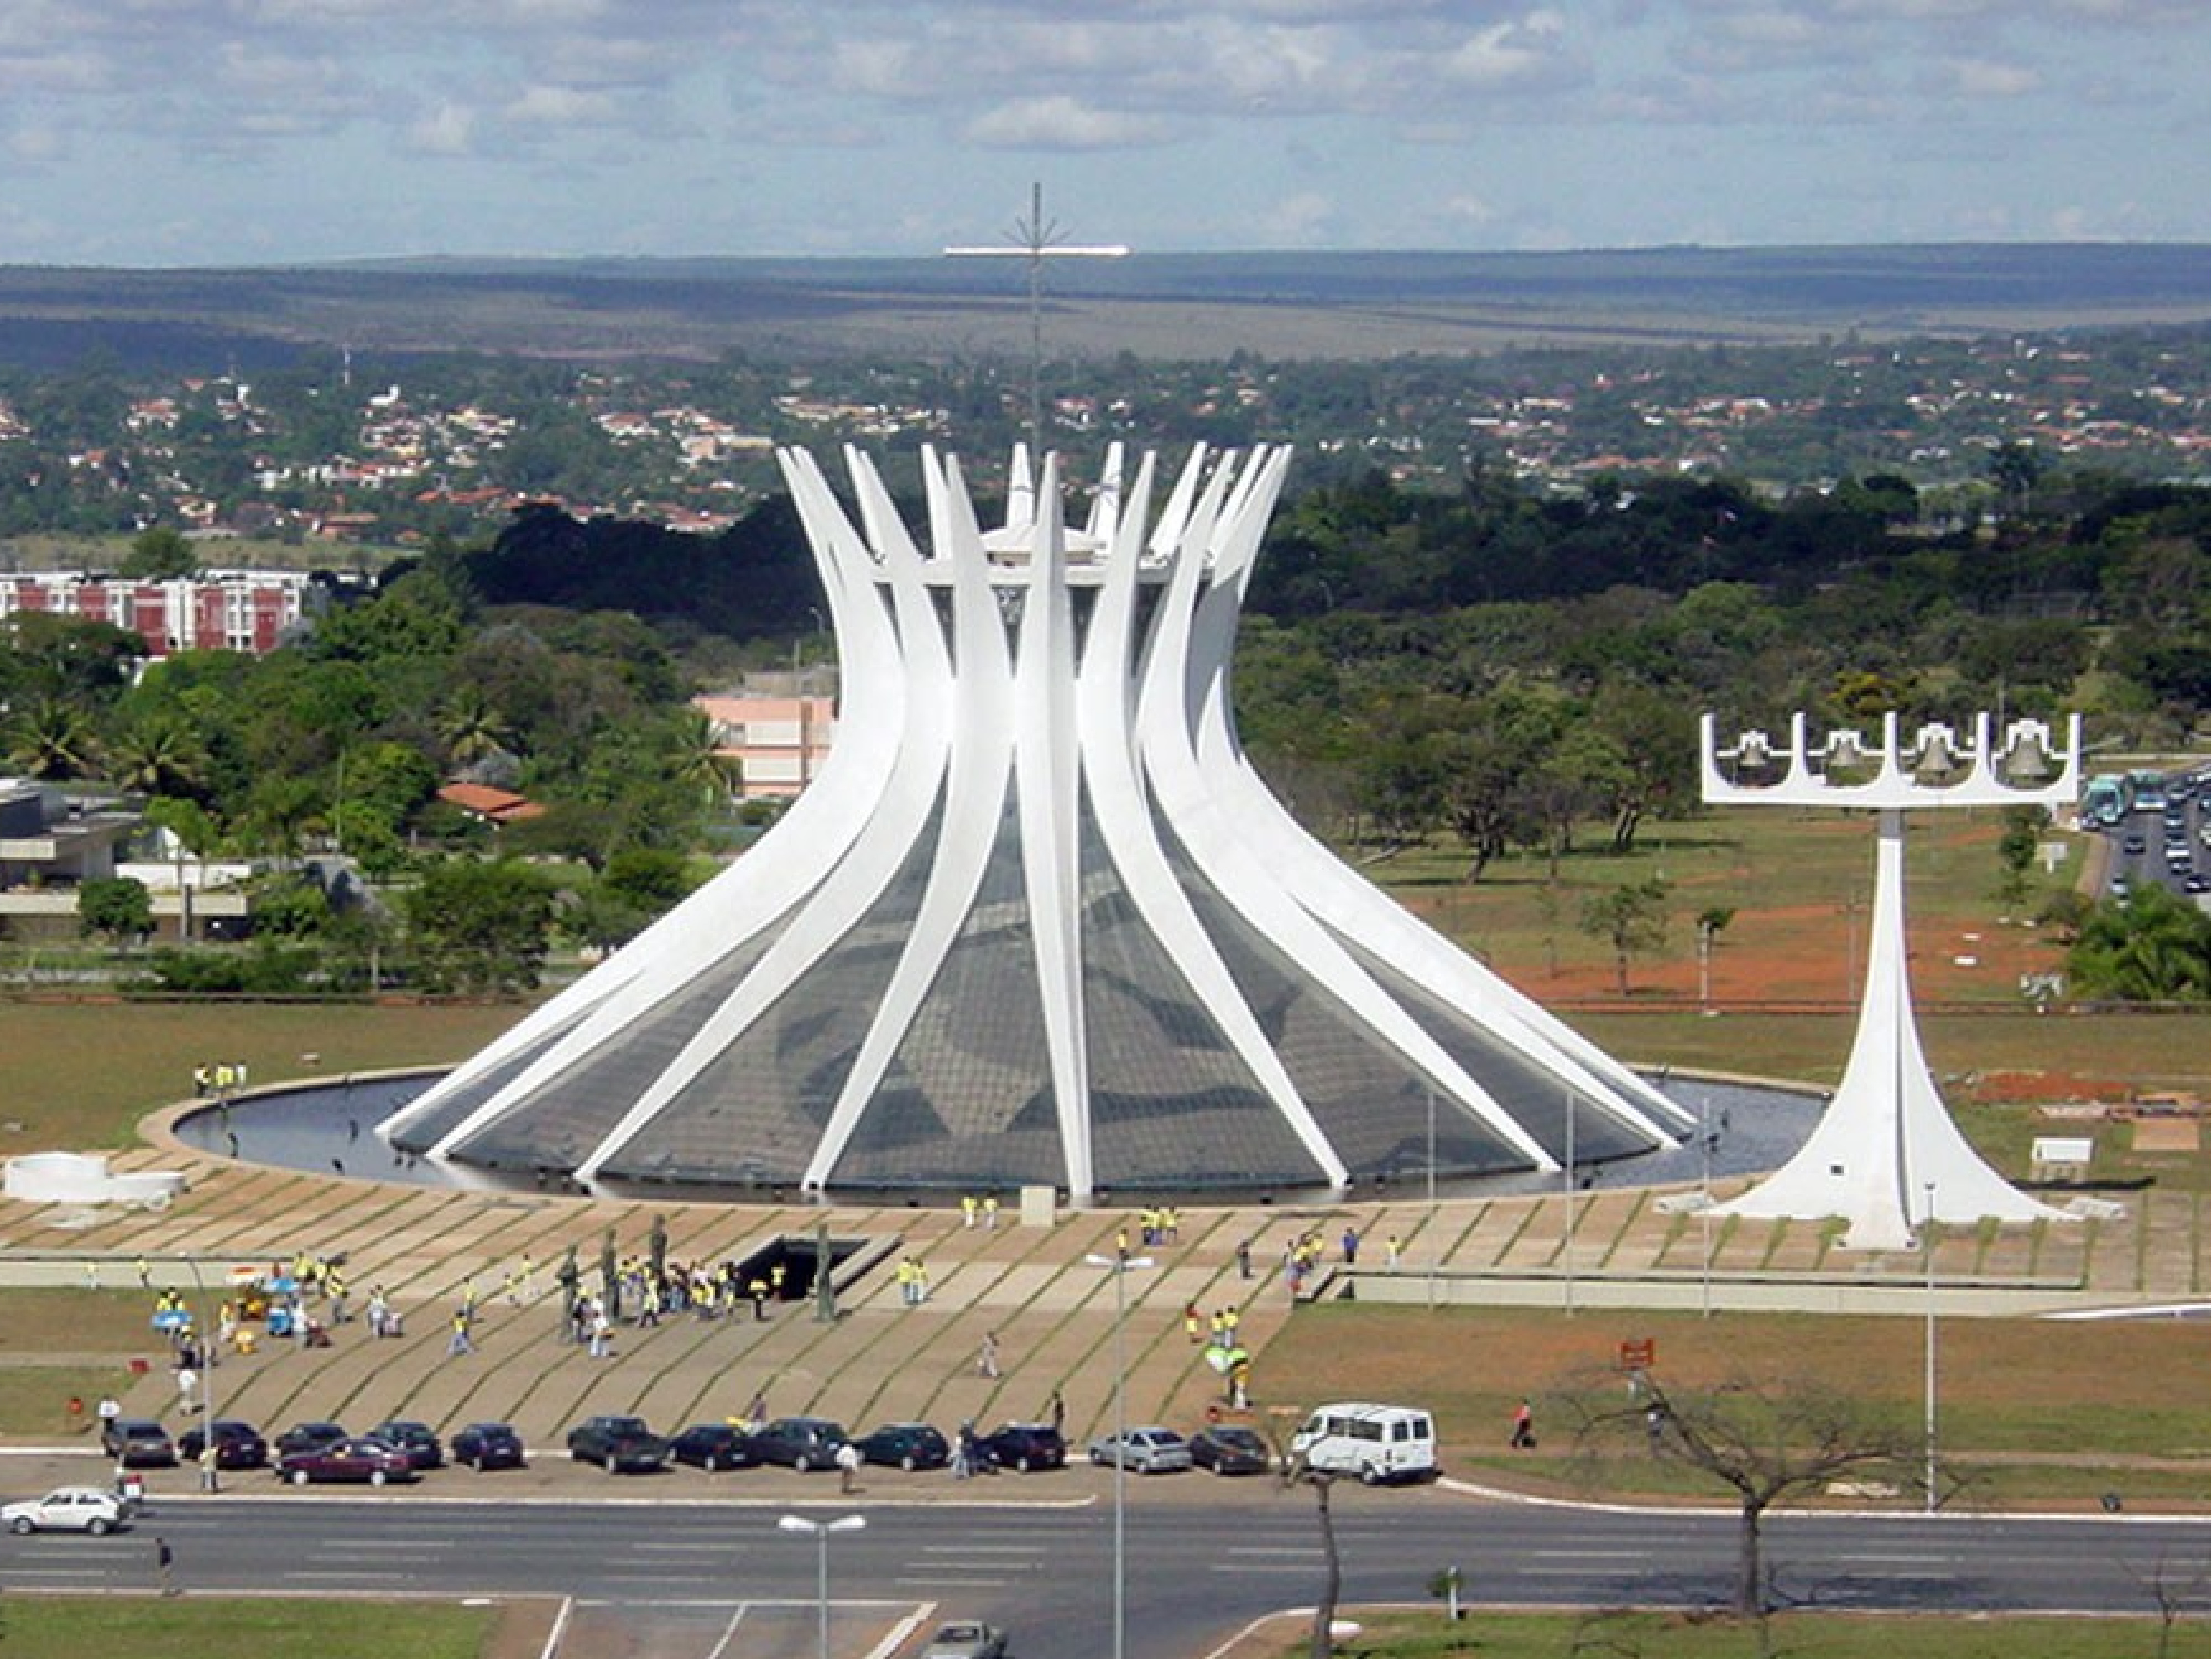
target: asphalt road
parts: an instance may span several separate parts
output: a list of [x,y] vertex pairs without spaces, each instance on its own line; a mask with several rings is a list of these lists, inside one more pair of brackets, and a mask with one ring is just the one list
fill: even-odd
[[[174,1548],[179,1582],[188,1591],[283,1590],[349,1595],[541,1593],[696,1622],[696,1655],[811,1649],[817,1542],[776,1527],[792,1506],[642,1501],[510,1504],[392,1493],[358,1500],[313,1493],[164,1501],[131,1532],[108,1538],[0,1537],[0,1583],[8,1589],[147,1589],[156,1533]],[[2212,1530],[2204,1518],[1822,1516],[1783,1516],[1769,1522],[1767,1563],[1784,1595],[1838,1609],[2154,1613],[2156,1582],[2185,1587],[2190,1608],[2203,1613]],[[1431,1574],[1455,1564],[1472,1601],[1538,1605],[1711,1606],[1729,1595],[1736,1538],[1731,1516],[1491,1504],[1440,1489],[1376,1492],[1339,1487],[1334,1500],[1346,1601],[1425,1602]],[[823,1494],[799,1510],[816,1519],[865,1513],[866,1528],[832,1538],[829,1554],[840,1659],[867,1653],[904,1612],[984,1617],[1011,1629],[1022,1659],[1102,1659],[1110,1652],[1111,1510],[1103,1500],[1056,1493],[1062,1502],[893,1506]],[[1127,1650],[1133,1659],[1194,1659],[1257,1615],[1315,1600],[1322,1562],[1310,1495],[1255,1480],[1199,1492],[1155,1500],[1134,1481],[1126,1529]],[[750,1649],[732,1638],[750,1603],[781,1611],[781,1638]]]

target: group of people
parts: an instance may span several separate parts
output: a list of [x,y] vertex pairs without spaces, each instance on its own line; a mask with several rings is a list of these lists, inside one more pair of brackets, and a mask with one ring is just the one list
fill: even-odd
[[995,1231],[999,1224],[1000,1201],[995,1193],[987,1192],[980,1195],[963,1194],[960,1200],[963,1229],[973,1229],[980,1224],[986,1231]]
[[928,1300],[931,1287],[928,1269],[919,1255],[910,1254],[902,1257],[896,1266],[895,1275],[902,1305],[912,1308],[922,1305]]
[[247,1086],[247,1066],[242,1062],[202,1063],[195,1066],[192,1073],[195,1097],[199,1098],[231,1094]]

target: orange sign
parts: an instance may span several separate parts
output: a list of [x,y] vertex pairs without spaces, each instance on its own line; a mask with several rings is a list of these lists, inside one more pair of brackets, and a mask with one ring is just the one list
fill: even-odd
[[1619,1367],[1626,1371],[1647,1370],[1652,1368],[1656,1356],[1656,1340],[1649,1338],[1622,1340],[1619,1346]]

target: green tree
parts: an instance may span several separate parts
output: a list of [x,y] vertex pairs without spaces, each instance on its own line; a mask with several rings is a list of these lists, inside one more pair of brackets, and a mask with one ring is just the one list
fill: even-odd
[[403,894],[400,906],[415,974],[422,988],[434,994],[509,992],[536,986],[550,945],[555,905],[553,887],[538,872],[514,860],[447,860],[431,865],[417,886]]
[[2041,842],[2045,816],[2040,807],[2017,806],[2006,809],[1997,852],[2001,870],[1999,892],[2005,903],[2017,905],[2026,898],[2028,887],[2028,876]]
[[1613,954],[1618,991],[1625,997],[1630,992],[1629,965],[1632,956],[1658,950],[1664,945],[1667,927],[1667,903],[1672,884],[1655,876],[1640,882],[1626,884],[1584,900],[1580,920],[1582,930],[1606,942]]
[[144,938],[154,927],[150,895],[144,884],[133,878],[94,878],[82,882],[78,891],[79,930],[86,936],[99,935],[119,945]]
[[2124,902],[2100,903],[2084,923],[2067,957],[2068,973],[2076,997],[2129,1001],[2204,1001],[2212,992],[2212,916],[2160,885],[2146,884],[2133,890]]
[[60,696],[48,696],[38,698],[9,721],[8,752],[10,761],[31,778],[58,781],[89,776],[98,769],[99,749],[92,719],[82,707]]
[[120,574],[127,577],[156,580],[191,577],[198,573],[198,559],[193,545],[182,533],[172,526],[154,526],[137,533],[118,568]]
[[105,745],[104,770],[109,781],[122,788],[150,796],[191,799],[201,792],[206,781],[209,756],[206,745],[180,715],[161,711],[124,725]]

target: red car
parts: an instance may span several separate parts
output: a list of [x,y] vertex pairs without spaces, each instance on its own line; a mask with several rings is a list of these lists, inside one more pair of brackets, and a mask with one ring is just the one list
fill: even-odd
[[353,1482],[380,1486],[396,1481],[414,1481],[419,1474],[407,1453],[380,1441],[362,1437],[338,1441],[325,1447],[283,1456],[277,1468],[279,1478],[294,1485],[305,1485],[313,1482]]

